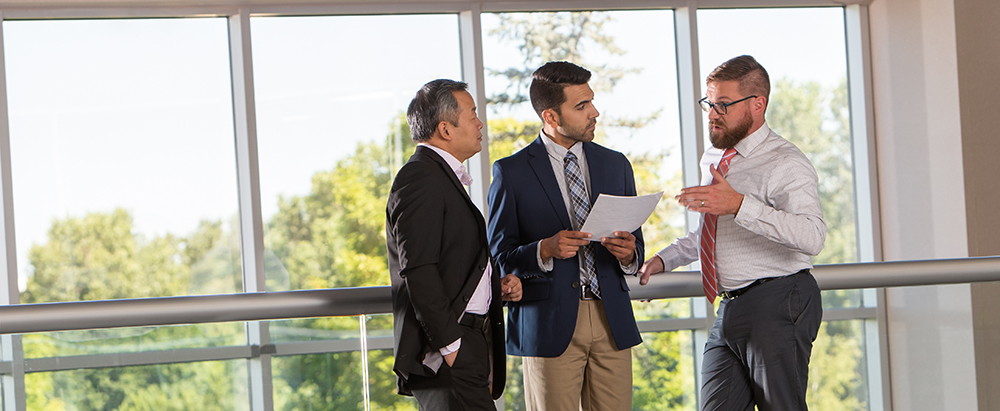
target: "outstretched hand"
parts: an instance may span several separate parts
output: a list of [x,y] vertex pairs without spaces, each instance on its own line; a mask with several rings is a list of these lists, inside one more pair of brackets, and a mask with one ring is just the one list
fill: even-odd
[[743,202],[743,195],[733,189],[722,174],[714,165],[710,165],[710,171],[715,179],[712,185],[688,187],[681,190],[681,194],[675,197],[679,204],[691,211],[716,215],[737,214]]
[[659,274],[664,272],[664,264],[662,260],[659,256],[655,255],[646,261],[639,270],[640,278],[640,285],[647,285],[650,276],[654,274]]

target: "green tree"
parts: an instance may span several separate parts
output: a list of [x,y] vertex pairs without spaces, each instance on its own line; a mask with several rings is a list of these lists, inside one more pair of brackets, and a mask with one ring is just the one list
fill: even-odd
[[[202,222],[198,229],[187,238],[169,234],[148,239],[134,233],[131,216],[124,210],[118,209],[108,213],[95,213],[53,221],[46,243],[32,246],[28,258],[34,270],[21,300],[30,303],[186,295],[191,287],[191,267],[195,266],[214,250],[224,238],[220,222]],[[218,404],[221,409],[232,409],[236,391],[241,389],[231,376],[235,373],[232,362],[200,362],[139,367],[119,367],[51,373],[32,373],[25,375],[27,400],[29,409],[134,410],[180,410],[201,408],[205,404]],[[164,350],[207,345],[231,345],[243,340],[238,327],[229,323],[182,327],[148,327],[118,330],[94,330],[28,335],[24,338],[25,358],[33,358],[141,350]]]

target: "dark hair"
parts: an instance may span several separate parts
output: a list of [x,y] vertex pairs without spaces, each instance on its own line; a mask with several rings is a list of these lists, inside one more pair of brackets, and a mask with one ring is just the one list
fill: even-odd
[[769,101],[770,83],[769,77],[767,71],[751,56],[747,55],[743,55],[731,59],[721,64],[710,73],[706,79],[706,82],[738,81],[738,86],[739,92],[745,96],[756,95],[764,97]]
[[459,104],[453,93],[460,91],[467,91],[467,83],[445,79],[438,79],[429,82],[422,86],[410,103],[407,112],[407,121],[410,127],[412,139],[417,143],[429,141],[440,121],[447,121],[456,126],[459,119]]
[[572,63],[564,61],[547,62],[533,73],[533,79],[530,85],[529,92],[532,105],[540,119],[544,110],[551,108],[560,114],[560,106],[567,100],[564,90],[567,86],[587,84],[591,77],[591,72],[584,68]]

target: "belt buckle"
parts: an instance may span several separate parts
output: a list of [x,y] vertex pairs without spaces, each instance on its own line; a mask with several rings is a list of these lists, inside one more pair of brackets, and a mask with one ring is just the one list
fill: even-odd
[[581,284],[580,291],[581,289],[581,294],[580,296],[581,300],[592,300],[597,299],[594,297],[588,297],[587,294],[588,289],[588,285],[584,284]]

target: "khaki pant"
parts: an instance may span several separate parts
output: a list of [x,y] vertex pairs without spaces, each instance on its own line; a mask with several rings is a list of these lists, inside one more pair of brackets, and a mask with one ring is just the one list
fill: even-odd
[[612,337],[603,304],[600,300],[581,300],[574,335],[566,351],[558,357],[551,358],[537,357],[523,357],[524,388],[527,411],[627,411],[631,409],[632,389],[631,349],[618,350]]

